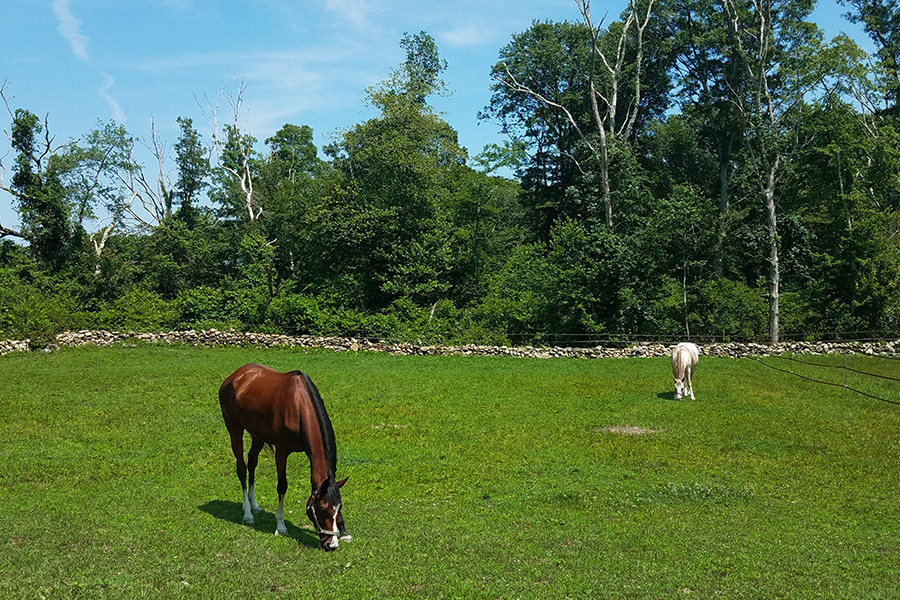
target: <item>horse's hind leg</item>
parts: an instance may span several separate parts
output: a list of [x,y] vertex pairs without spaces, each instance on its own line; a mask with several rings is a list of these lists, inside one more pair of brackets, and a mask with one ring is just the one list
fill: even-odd
[[243,522],[246,524],[254,524],[254,519],[251,510],[251,506],[247,484],[247,466],[244,460],[243,453],[243,429],[235,427],[227,426],[231,440],[232,450],[236,460],[236,469],[237,475],[241,484],[243,499],[242,505],[243,511]]
[[692,400],[695,399],[694,394],[692,388],[692,373],[693,369],[689,364],[685,370],[685,378],[686,394],[688,394]]
[[249,473],[249,488],[247,494],[247,499],[250,505],[251,512],[261,512],[261,509],[257,503],[255,489],[255,471],[258,464],[258,457],[264,445],[263,441],[257,438],[253,437],[251,442],[251,446],[248,455],[247,465]]

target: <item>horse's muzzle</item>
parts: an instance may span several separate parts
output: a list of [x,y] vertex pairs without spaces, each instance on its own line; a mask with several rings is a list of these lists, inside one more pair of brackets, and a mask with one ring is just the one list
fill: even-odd
[[339,542],[337,536],[332,536],[320,540],[321,547],[324,551],[329,552],[336,550],[339,546]]

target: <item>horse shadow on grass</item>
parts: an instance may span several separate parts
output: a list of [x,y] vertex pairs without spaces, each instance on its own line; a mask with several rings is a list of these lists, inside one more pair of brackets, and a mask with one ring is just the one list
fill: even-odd
[[669,392],[661,392],[657,394],[657,398],[661,400],[680,401],[675,399],[675,394],[673,390]]
[[[275,514],[264,512],[254,513],[255,522],[251,525],[244,525],[243,520],[243,511],[242,504],[237,502],[220,500],[212,500],[198,507],[198,509],[212,516],[227,522],[243,527],[247,527],[270,535],[274,534],[276,527]],[[287,529],[289,538],[306,547],[316,549],[320,547],[320,540],[312,531],[298,527],[285,518],[285,525]]]

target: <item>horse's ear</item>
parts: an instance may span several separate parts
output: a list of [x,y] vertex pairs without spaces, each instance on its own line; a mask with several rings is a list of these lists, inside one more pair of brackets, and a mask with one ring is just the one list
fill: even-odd
[[345,484],[349,477],[347,477],[342,480],[336,483],[337,487],[340,488]]
[[326,478],[318,488],[316,492],[317,497],[322,498],[326,495],[329,481]]

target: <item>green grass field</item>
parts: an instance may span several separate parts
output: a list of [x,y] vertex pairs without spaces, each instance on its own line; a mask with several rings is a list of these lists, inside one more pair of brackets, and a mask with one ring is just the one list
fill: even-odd
[[[279,350],[139,346],[69,349],[53,354],[10,354],[0,359],[0,598],[760,598],[899,598],[900,586],[900,407],[775,372],[752,360],[702,358],[695,380],[696,400],[674,401],[667,359],[586,360],[400,356]],[[265,511],[252,528],[241,524],[240,490],[216,395],[221,380],[246,361],[308,372],[322,392],[338,437],[338,477],[351,477],[343,490],[347,525],[356,540],[333,553],[322,552],[304,514],[310,473],[304,455],[291,456],[286,511],[290,538],[274,537],[275,481],[273,454],[264,451],[258,473],[259,502]],[[853,366],[897,375],[900,362],[855,356]],[[896,401],[896,383],[855,381],[853,386]]]

